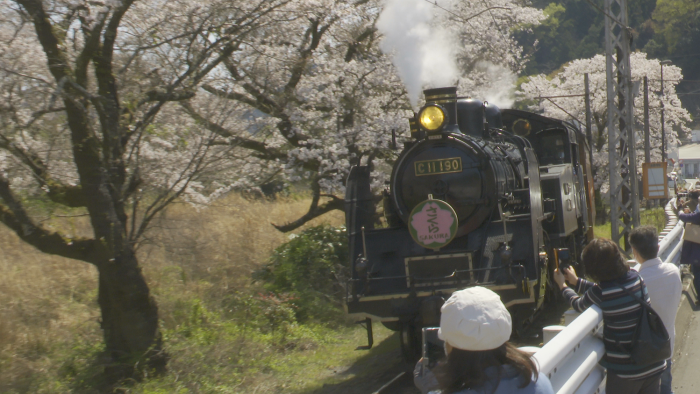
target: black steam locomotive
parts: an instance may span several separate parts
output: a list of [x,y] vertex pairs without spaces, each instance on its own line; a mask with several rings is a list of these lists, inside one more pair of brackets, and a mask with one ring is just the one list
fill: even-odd
[[424,90],[426,104],[410,121],[412,141],[408,142],[395,163],[389,184],[383,194],[385,228],[376,228],[375,199],[370,190],[370,172],[367,166],[353,166],[346,184],[346,219],[353,270],[345,305],[348,313],[366,324],[370,348],[372,344],[371,321],[379,321],[392,330],[399,331],[404,355],[411,360],[419,353],[422,327],[439,325],[440,307],[453,291],[476,285],[487,287],[498,293],[512,314],[515,330],[523,329],[547,300],[557,298],[550,278],[556,264],[574,261],[591,238],[594,220],[592,176],[586,138],[579,128],[570,123],[519,110],[501,110],[492,104],[457,96],[455,87]]

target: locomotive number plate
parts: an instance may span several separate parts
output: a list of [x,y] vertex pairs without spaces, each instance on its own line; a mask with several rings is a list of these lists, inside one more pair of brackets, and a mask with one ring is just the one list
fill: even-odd
[[463,168],[462,167],[461,157],[453,157],[455,158],[450,158],[431,160],[418,161],[414,163],[415,167],[415,176],[433,175],[438,174],[462,172]]

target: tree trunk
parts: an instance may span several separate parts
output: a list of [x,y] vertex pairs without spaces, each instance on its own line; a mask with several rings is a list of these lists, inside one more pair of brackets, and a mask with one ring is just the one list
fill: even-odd
[[101,309],[103,334],[107,353],[110,357],[110,364],[105,367],[107,378],[114,381],[128,377],[140,378],[147,374],[158,374],[164,372],[168,358],[162,346],[162,338],[158,326],[158,310],[154,299],[150,295],[148,286],[143,276],[134,252],[129,248],[118,255],[111,261],[98,265],[99,277],[99,288],[98,301]]

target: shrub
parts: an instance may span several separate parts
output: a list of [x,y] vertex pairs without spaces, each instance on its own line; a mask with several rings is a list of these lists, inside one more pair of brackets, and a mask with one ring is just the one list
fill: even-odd
[[294,312],[298,321],[302,322],[312,319],[324,321],[333,321],[342,313],[341,308],[349,272],[347,237],[344,227],[334,227],[327,225],[321,225],[304,230],[300,234],[290,236],[290,240],[280,246],[273,252],[268,265],[254,274],[254,279],[264,281],[266,290],[278,294],[284,294],[295,307]]

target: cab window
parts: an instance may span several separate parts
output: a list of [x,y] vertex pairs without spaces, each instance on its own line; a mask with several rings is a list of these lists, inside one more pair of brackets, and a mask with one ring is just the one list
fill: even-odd
[[571,155],[570,144],[565,130],[545,130],[538,133],[537,138],[538,142],[536,148],[540,165],[547,165],[571,163]]

